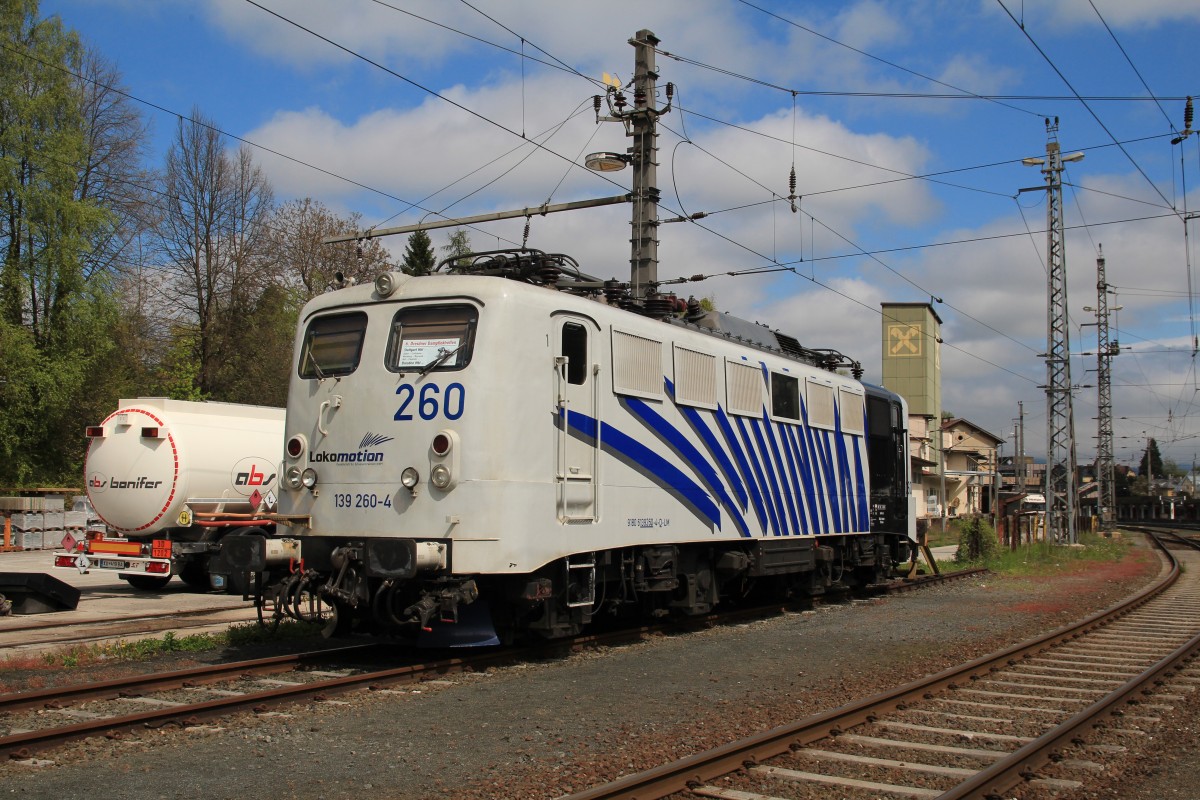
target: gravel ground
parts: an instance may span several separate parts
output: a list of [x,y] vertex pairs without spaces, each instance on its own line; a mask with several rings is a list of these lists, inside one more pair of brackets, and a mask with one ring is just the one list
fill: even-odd
[[[52,764],[0,764],[0,793],[35,798],[82,797],[102,791],[106,799],[213,798],[552,798],[865,696],[993,651],[1036,632],[1050,630],[1124,597],[1158,571],[1157,558],[1137,547],[1124,563],[1044,578],[979,578],[864,603],[853,603],[736,626],[648,639],[638,644],[428,682],[413,690],[357,693],[271,715],[238,715],[209,727],[142,732],[135,740],[92,739],[43,756]],[[1165,717],[1159,734],[1148,738],[1149,753],[1126,756],[1099,785],[1069,799],[1195,797],[1200,783],[1194,741],[1197,700],[1193,698]],[[0,674],[11,685],[25,678]]]

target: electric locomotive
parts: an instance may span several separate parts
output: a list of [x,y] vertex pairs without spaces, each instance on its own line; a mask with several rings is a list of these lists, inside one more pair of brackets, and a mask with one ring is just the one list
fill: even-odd
[[222,555],[231,570],[265,573],[259,589],[280,615],[332,614],[337,629],[361,622],[379,631],[403,634],[461,632],[469,644],[526,634],[553,637],[575,634],[600,614],[703,614],[725,599],[763,590],[783,595],[880,582],[891,567],[910,558],[915,525],[910,504],[906,406],[900,396],[860,381],[860,366],[834,351],[807,349],[791,336],[665,295],[631,298],[627,285],[588,277],[570,257],[524,249],[475,254],[443,263],[431,276],[384,273],[371,285],[347,286],[309,301],[298,324],[288,401],[276,537],[245,535],[228,539]]

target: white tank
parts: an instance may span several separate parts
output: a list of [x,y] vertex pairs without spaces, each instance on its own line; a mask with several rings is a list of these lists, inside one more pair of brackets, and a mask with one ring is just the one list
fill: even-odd
[[147,537],[162,529],[189,524],[187,517],[180,519],[181,512],[249,512],[255,498],[263,509],[274,504],[277,491],[277,474],[284,443],[284,409],[225,403],[179,401],[162,398],[121,399],[118,409],[106,418],[101,425],[88,428],[89,446],[85,464],[86,492],[98,516],[112,529],[137,538]]

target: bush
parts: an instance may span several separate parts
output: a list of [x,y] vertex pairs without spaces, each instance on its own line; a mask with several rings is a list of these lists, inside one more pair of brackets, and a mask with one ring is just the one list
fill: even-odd
[[974,517],[961,523],[958,547],[955,557],[956,563],[964,563],[987,562],[995,557],[999,548],[997,535],[993,527],[982,517]]

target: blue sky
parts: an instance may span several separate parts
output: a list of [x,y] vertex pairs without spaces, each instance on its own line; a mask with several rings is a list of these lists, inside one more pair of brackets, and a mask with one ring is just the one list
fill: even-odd
[[[1113,335],[1126,350],[1112,364],[1117,460],[1137,461],[1147,435],[1157,438],[1165,455],[1188,467],[1200,448],[1200,405],[1192,343],[1197,324],[1189,287],[1198,257],[1194,229],[1189,260],[1181,215],[1200,208],[1194,188],[1200,184],[1200,135],[1170,144],[1183,128],[1185,95],[1200,95],[1195,44],[1200,38],[1200,5],[1193,0],[912,0],[853,2],[670,0],[592,4],[545,0],[339,0],[42,0],[42,14],[56,14],[117,65],[142,106],[154,130],[154,165],[158,165],[180,116],[197,108],[226,131],[251,142],[281,201],[307,196],[382,227],[414,223],[428,211],[460,216],[622,193],[620,188],[578,166],[584,153],[628,146],[620,126],[596,123],[590,104],[603,71],[628,81],[634,65],[629,39],[642,28],[658,35],[660,84],[676,84],[676,108],[661,120],[658,160],[663,217],[707,211],[703,224],[666,224],[660,228],[660,279],[700,274],[721,276],[679,287],[681,294],[714,295],[721,309],[783,329],[808,346],[837,348],[864,362],[869,381],[880,376],[881,302],[942,300],[944,407],[1011,441],[1018,400],[1025,403],[1027,453],[1044,453],[1046,309],[1045,192],[1017,192],[1043,182],[1020,158],[1045,154],[1045,117],[1057,117],[1063,153],[1085,152],[1063,175],[1072,352],[1094,351],[1095,262],[1101,245],[1116,294]],[[529,245],[572,255],[593,275],[628,276],[628,207],[618,206],[534,219]],[[1096,389],[1081,389],[1074,400],[1079,460],[1095,456]],[[523,220],[472,228],[471,241],[480,250],[521,243]],[[1095,384],[1095,357],[1079,355],[1071,364],[1074,383]],[[734,278],[724,274],[777,263],[796,271]],[[782,203],[795,164],[800,214]],[[405,237],[391,237],[389,248],[402,253]]]

